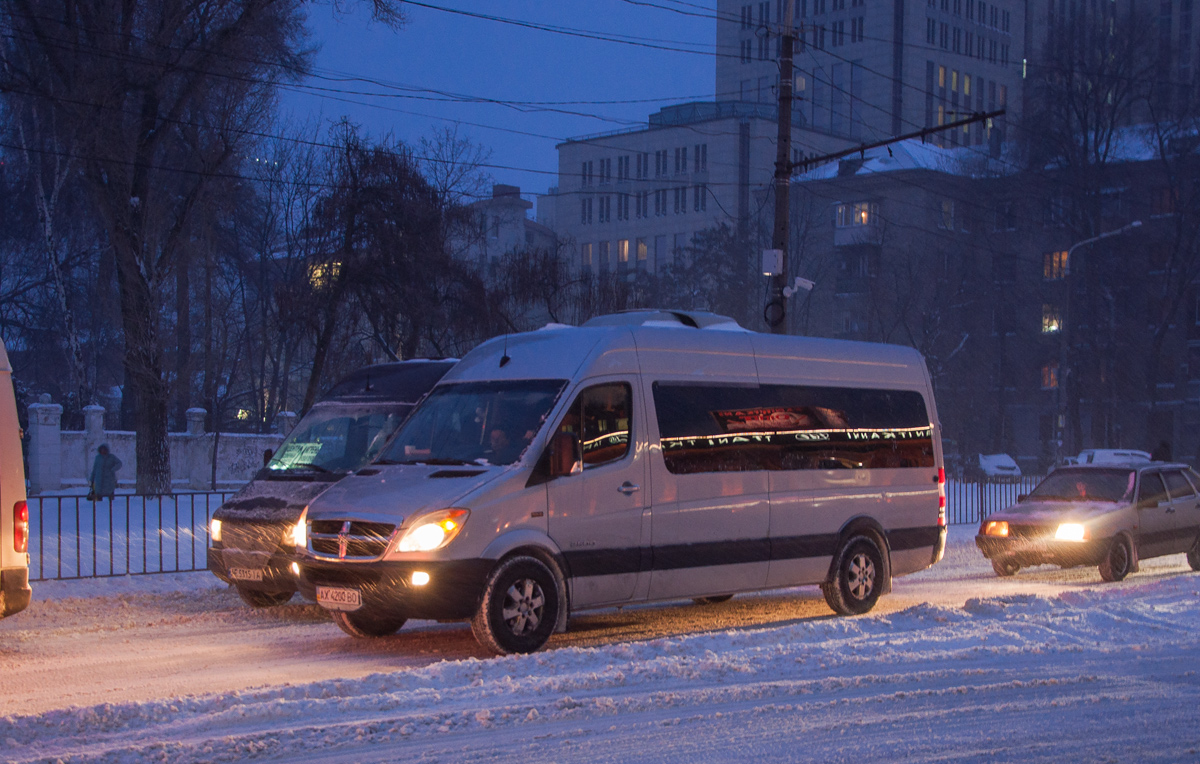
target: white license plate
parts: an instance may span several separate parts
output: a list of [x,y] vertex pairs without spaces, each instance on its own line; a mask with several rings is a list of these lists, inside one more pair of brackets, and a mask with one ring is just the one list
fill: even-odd
[[327,609],[345,611],[353,611],[359,609],[362,604],[360,590],[354,589],[319,586],[316,589],[316,597],[318,605]]
[[230,567],[228,571],[230,578],[238,581],[263,582],[263,570],[243,567]]

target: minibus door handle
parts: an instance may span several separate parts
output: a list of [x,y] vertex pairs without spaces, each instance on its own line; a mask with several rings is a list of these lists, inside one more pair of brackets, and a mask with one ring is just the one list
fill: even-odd
[[640,486],[633,484],[626,480],[617,490],[627,496],[640,490]]

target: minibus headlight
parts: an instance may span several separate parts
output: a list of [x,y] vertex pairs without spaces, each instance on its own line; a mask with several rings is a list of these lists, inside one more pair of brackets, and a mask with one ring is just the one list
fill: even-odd
[[1058,526],[1055,535],[1055,539],[1061,541],[1072,541],[1079,542],[1087,540],[1088,534],[1085,526],[1078,523],[1063,523]]
[[444,547],[457,536],[469,515],[469,510],[456,508],[437,511],[417,518],[409,528],[404,531],[396,544],[395,552],[428,552]]
[[296,548],[307,548],[307,508],[306,506],[297,522],[291,529],[286,541]]

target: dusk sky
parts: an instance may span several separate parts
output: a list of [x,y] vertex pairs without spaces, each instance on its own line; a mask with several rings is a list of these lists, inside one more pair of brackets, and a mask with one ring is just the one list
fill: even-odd
[[[490,172],[496,181],[520,186],[528,199],[556,184],[557,157],[555,145],[563,139],[632,127],[666,104],[713,98],[714,78],[715,0],[648,0],[655,5],[680,9],[684,14],[628,0],[433,0],[432,5],[607,36],[620,36],[653,45],[702,51],[708,55],[662,50],[533,29],[403,3],[409,22],[398,32],[370,22],[365,3],[346,3],[354,12],[336,17],[328,5],[315,5],[309,23],[314,43],[320,46],[313,77],[284,95],[283,110],[301,120],[321,116],[327,121],[346,115],[374,137],[390,132],[412,146],[439,128],[460,123],[459,132],[492,150]],[[455,101],[450,94],[515,102],[576,102],[551,105],[512,105]]]

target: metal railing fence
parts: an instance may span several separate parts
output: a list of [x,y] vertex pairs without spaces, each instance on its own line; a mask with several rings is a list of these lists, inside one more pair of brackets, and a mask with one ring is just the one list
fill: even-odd
[[952,525],[979,523],[983,518],[1016,502],[1019,495],[1030,493],[1044,477],[1029,475],[1010,480],[996,481],[966,482],[952,479],[947,481],[947,522]]
[[183,493],[166,496],[147,496],[120,494],[111,499],[92,501],[82,496],[35,496],[28,499],[30,518],[30,580],[35,581],[106,577],[203,570],[207,568],[207,549],[209,545],[209,524],[213,511],[231,495],[232,491]]
[[[90,578],[206,570],[211,515],[233,492],[200,492],[158,496],[118,495],[112,500],[89,501],[82,496],[29,497],[30,523],[30,577],[32,581]],[[985,516],[1015,502],[1018,495],[1029,493],[1042,477],[1026,476],[1011,482],[965,482],[953,479],[947,482],[947,520],[951,525],[976,524]]]

